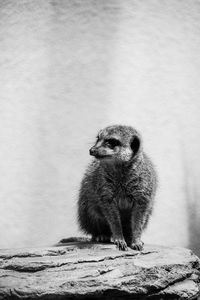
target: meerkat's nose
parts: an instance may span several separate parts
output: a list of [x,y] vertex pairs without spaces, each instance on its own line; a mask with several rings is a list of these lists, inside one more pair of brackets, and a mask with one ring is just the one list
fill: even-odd
[[90,155],[94,156],[96,153],[96,149],[97,148],[93,147],[89,150]]

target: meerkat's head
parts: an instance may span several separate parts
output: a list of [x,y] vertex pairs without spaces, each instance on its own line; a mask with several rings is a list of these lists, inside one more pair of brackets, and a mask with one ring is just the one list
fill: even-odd
[[90,150],[90,154],[100,160],[113,161],[127,162],[137,157],[140,153],[142,148],[141,143],[141,137],[139,133],[133,128],[129,126],[115,125],[113,126],[109,126],[99,132],[97,136],[97,140],[94,146]]

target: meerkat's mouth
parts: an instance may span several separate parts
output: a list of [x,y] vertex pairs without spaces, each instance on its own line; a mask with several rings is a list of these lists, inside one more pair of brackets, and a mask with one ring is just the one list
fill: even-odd
[[113,157],[110,155],[101,155],[97,154],[96,153],[95,158],[100,159],[108,159]]

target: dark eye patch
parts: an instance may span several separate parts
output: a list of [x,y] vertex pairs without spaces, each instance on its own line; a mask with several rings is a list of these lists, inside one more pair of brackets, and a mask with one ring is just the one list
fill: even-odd
[[112,138],[108,139],[106,139],[105,142],[109,147],[113,148],[117,146],[121,145],[120,141],[116,139]]

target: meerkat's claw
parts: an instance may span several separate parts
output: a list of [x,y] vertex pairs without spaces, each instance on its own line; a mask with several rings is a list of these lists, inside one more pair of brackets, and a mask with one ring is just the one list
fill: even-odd
[[114,242],[119,250],[126,251],[128,250],[127,244],[126,244],[125,240],[121,239],[115,239]]
[[145,244],[141,241],[137,243],[131,243],[133,244],[129,247],[132,249],[138,251],[142,251],[143,249],[143,245]]

